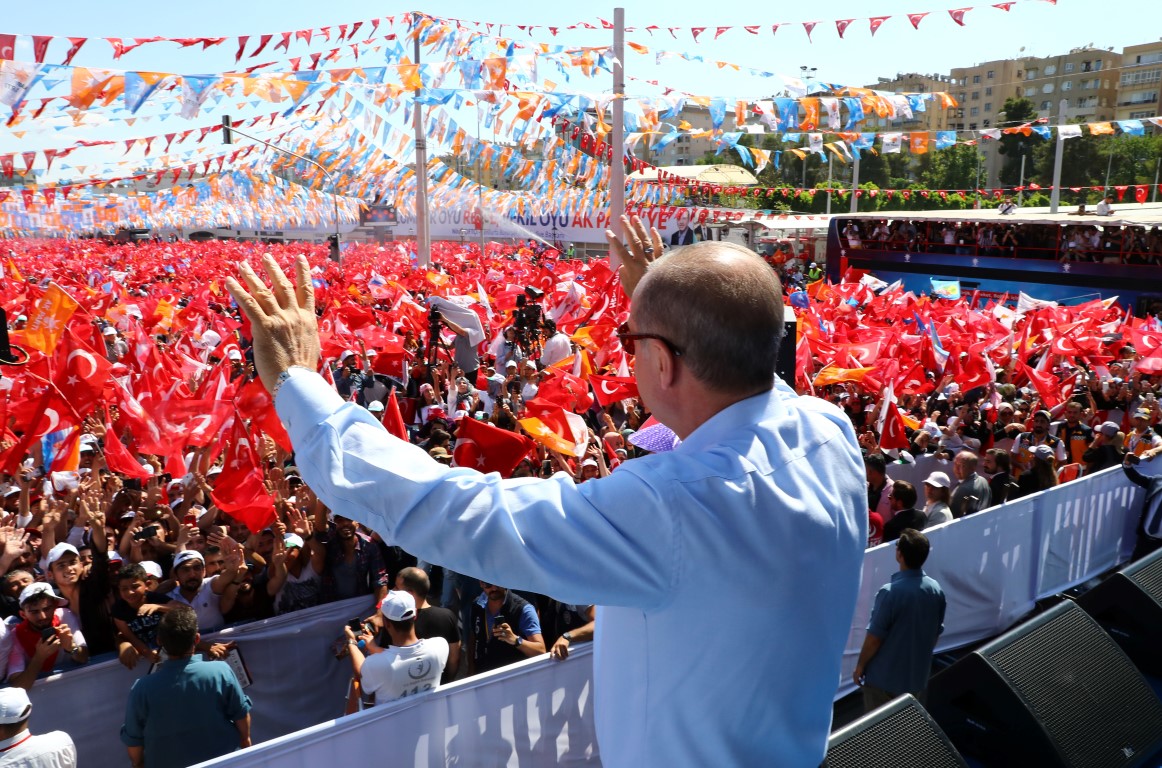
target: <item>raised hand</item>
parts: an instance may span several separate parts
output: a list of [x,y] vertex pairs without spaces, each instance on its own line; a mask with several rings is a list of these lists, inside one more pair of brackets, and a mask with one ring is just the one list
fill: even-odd
[[647,269],[649,264],[662,254],[663,246],[662,236],[656,228],[650,227],[648,233],[645,225],[638,216],[629,217],[621,216],[624,240],[617,237],[613,230],[606,229],[606,238],[609,243],[611,252],[620,260],[619,274],[624,292],[630,298]]
[[291,366],[301,366],[314,371],[320,356],[314,290],[306,257],[300,255],[296,260],[296,285],[292,286],[271,255],[263,256],[263,266],[272,283],[270,288],[266,287],[248,263],[243,262],[239,269],[245,287],[232,277],[227,279],[226,288],[250,321],[253,337],[254,360],[258,374],[268,391],[273,391],[279,375]]

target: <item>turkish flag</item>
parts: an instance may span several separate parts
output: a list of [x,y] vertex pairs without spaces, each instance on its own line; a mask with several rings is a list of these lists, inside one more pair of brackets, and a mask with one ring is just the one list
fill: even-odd
[[251,425],[257,427],[274,441],[279,447],[288,452],[293,451],[290,438],[276,412],[269,394],[260,379],[253,379],[246,383],[239,391],[235,401],[238,412],[243,418],[250,420]]
[[882,449],[887,450],[896,449],[905,450],[910,447],[910,443],[906,435],[904,422],[895,402],[887,401],[885,406],[886,410],[882,431],[879,444]]
[[585,381],[569,372],[562,369],[553,368],[548,378],[542,379],[537,392],[537,399],[546,400],[558,405],[567,410],[576,413],[587,411],[593,404],[593,398]]
[[496,472],[507,478],[519,463],[534,447],[533,441],[524,436],[469,418],[464,418],[459,421],[456,441],[453,451],[454,466],[475,469],[483,473]]
[[244,524],[252,532],[260,532],[275,520],[274,500],[268,492],[245,426],[242,419],[235,419],[225,452],[223,469],[212,493],[212,499],[219,508]]
[[80,426],[80,421],[68,402],[50,382],[39,380],[29,390],[33,396],[19,403],[12,403],[9,408],[9,415],[18,427],[23,427],[24,433],[18,443],[8,451],[1,469],[9,474],[15,474],[20,463],[29,449],[37,439],[48,433],[56,431],[68,426]]
[[135,479],[147,479],[152,475],[151,471],[140,463],[126,447],[120,441],[112,424],[107,421],[104,442],[104,456],[107,467],[112,471]]
[[225,422],[235,412],[232,403],[220,401],[170,398],[160,403],[154,411],[155,418],[159,425],[170,437],[170,443],[180,454],[186,446],[205,447],[215,438]]
[[630,398],[635,398],[639,395],[635,379],[612,376],[600,376],[596,374],[591,374],[589,380],[597,400],[601,406],[606,407],[615,402]]
[[988,370],[983,353],[979,354],[970,353],[960,368],[954,375],[954,381],[960,386],[961,392],[967,392],[975,388],[987,386],[994,380],[993,374]]
[[139,448],[144,452],[164,456],[170,450],[162,438],[160,430],[156,422],[145,410],[139,401],[118,381],[114,380],[112,401],[117,408],[117,425],[121,428],[127,427],[132,434]]
[[[403,417],[400,410],[395,388],[391,388],[385,409],[382,423],[389,433],[405,441],[409,440],[408,434]],[[470,418],[461,421],[472,421]]]
[[1045,408],[1052,409],[1063,402],[1063,397],[1060,382],[1051,374],[1035,370],[1022,362],[1018,361],[1019,370],[1027,375],[1038,394]]
[[57,346],[52,360],[53,382],[78,413],[88,413],[101,402],[104,388],[109,379],[112,366],[103,353],[98,353],[86,345],[70,328],[66,328]]

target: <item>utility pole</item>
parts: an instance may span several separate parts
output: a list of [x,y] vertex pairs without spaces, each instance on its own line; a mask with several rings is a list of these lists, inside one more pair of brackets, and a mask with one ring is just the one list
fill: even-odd
[[[479,231],[481,260],[483,259],[485,251],[485,231],[484,227],[485,223],[483,199],[484,183],[482,172],[482,151],[478,151],[476,165],[476,173],[478,188],[478,210],[480,227]],[[478,142],[482,142],[481,123],[481,103],[477,100],[477,135]]]
[[852,191],[850,205],[850,213],[856,213],[858,208],[858,201],[854,192],[859,189],[859,179],[860,159],[858,154],[854,157],[853,166]]
[[1068,100],[1062,99],[1059,103],[1057,141],[1056,145],[1050,205],[1050,213],[1057,213],[1060,200],[1060,192],[1061,170],[1063,159],[1064,139],[1061,134],[1060,126],[1065,124]]
[[[419,99],[422,89],[422,83],[414,90],[413,119],[415,154],[416,200],[415,204],[418,265],[423,267],[430,266],[431,252],[428,211],[427,180],[426,176],[427,164],[427,152],[423,121]],[[413,17],[414,55],[418,79],[421,54],[420,27],[421,14],[415,13]]]
[[[614,9],[613,48],[613,100],[612,111],[610,195],[609,227],[619,238],[623,236],[621,219],[625,211],[624,99],[625,94],[624,55],[624,8],[618,7]],[[615,253],[610,251],[609,258],[611,268],[616,269],[620,265]]]

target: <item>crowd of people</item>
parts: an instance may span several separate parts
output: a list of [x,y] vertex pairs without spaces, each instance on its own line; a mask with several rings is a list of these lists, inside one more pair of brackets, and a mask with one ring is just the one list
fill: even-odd
[[1156,265],[1162,262],[1162,230],[1157,227],[1081,224],[1065,226],[1024,222],[990,222],[917,220],[900,218],[847,222],[841,233],[849,248],[906,252],[942,253],[965,256],[1001,257],[1139,265]]
[[[245,320],[220,286],[236,265],[270,251],[284,265],[302,248],[238,243],[144,243],[11,241],[0,295],[13,348],[0,355],[20,364],[0,368],[6,408],[0,445],[0,574],[0,661],[7,684],[28,689],[39,676],[115,657],[128,668],[190,658],[226,659],[233,646],[205,637],[219,628],[359,596],[374,596],[376,611],[336,630],[336,654],[350,659],[354,684],[347,711],[431,689],[438,684],[545,653],[565,660],[572,644],[593,638],[594,606],[564,603],[432,566],[323,503],[303,480],[289,440],[257,378]],[[848,416],[863,446],[871,546],[1121,463],[1125,454],[1149,458],[1162,452],[1158,396],[1162,330],[1102,301],[1072,308],[1043,305],[1020,314],[1001,304],[981,309],[852,284],[809,284],[809,305],[800,314],[795,386],[837,404]],[[629,305],[606,261],[574,262],[557,253],[491,245],[486,251],[438,242],[431,267],[420,267],[404,245],[350,247],[340,265],[311,253],[325,376],[342,398],[362,406],[386,430],[420,447],[437,461],[524,477],[565,476],[584,484],[643,454],[672,450],[679,439],[645,411],[632,380],[634,337],[625,326]],[[189,674],[214,675],[235,731],[217,736],[219,748],[248,744],[248,699],[223,681],[220,669],[195,668]],[[142,689],[130,700],[123,739],[135,760],[161,744],[133,714],[149,693]],[[864,239],[908,244],[934,232],[903,221],[878,225]]]

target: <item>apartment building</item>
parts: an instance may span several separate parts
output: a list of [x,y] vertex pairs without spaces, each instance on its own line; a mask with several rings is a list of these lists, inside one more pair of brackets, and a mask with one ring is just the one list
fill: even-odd
[[[1067,54],[1040,58],[1021,58],[1020,95],[1032,101],[1040,116],[1049,117],[1053,123],[1105,121],[1113,120],[1115,116],[1120,69],[1124,57],[1111,48],[1103,49],[1088,46],[1070,50]],[[1064,121],[1059,118],[1059,103],[1062,99],[1066,101]]]
[[[683,134],[670,143],[659,152],[650,151],[647,158],[644,143],[640,145],[637,154],[656,166],[670,166],[693,165],[708,152],[716,150],[715,141],[711,138],[696,138]],[[683,120],[689,124],[692,131],[712,131],[712,121],[708,108],[687,103],[680,112],[677,119],[670,119],[666,121],[679,126]],[[727,126],[733,126],[733,114],[729,113],[726,119]],[[726,127],[727,131],[734,128]]]
[[1162,103],[1162,40],[1154,42],[1131,46],[1123,48],[1120,75],[1118,79],[1117,100],[1115,119],[1120,120],[1138,119],[1159,116]]
[[[872,117],[865,124],[866,130],[907,132],[914,131],[940,131],[952,129],[951,123],[956,121],[957,109],[942,109],[937,101],[928,101],[925,105],[926,111],[914,113],[912,118],[892,120]],[[934,74],[899,73],[893,78],[878,78],[877,83],[865,86],[878,91],[898,94],[905,93],[927,93],[944,92],[953,93],[957,90],[950,76]]]
[[1018,60],[997,60],[978,64],[968,67],[954,68],[951,72],[951,92],[959,105],[949,122],[949,130],[974,131],[995,127],[1002,120],[997,116],[1003,108],[1005,100],[1017,94],[1019,81],[1024,73]]

